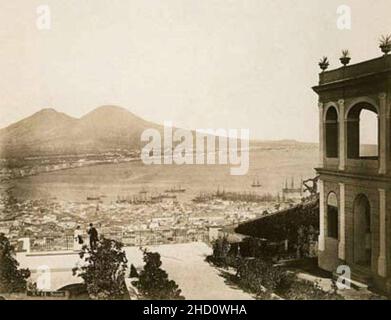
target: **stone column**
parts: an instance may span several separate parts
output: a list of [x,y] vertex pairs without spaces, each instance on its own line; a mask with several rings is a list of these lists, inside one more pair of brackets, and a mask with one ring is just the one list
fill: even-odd
[[339,112],[339,170],[345,170],[346,160],[346,145],[345,140],[346,132],[345,111],[345,103],[343,99],[338,100]]
[[324,107],[323,103],[319,102],[318,104],[319,114],[319,167],[322,168],[324,167],[324,120],[323,122],[324,116]]
[[339,259],[344,260],[345,260],[345,243],[346,239],[345,232],[345,184],[343,183],[339,183],[340,194],[339,209],[339,242],[338,255]]
[[379,245],[378,270],[378,274],[383,277],[387,277],[387,258],[386,260],[387,252],[387,244],[386,231],[387,227],[386,222],[386,190],[382,189],[379,189],[379,204],[380,202],[379,211],[379,240],[380,244]]
[[320,213],[319,228],[319,232],[318,247],[319,251],[324,251],[325,249],[325,213],[324,192],[324,184],[323,180],[319,179],[318,183],[319,193],[319,207]]
[[379,119],[379,174],[386,174],[387,170],[388,155],[387,152],[387,137],[388,139],[387,133],[388,129],[387,122],[387,116],[388,112],[387,107],[386,94],[382,92],[379,96],[379,105],[380,109],[378,117]]
[[388,96],[386,103],[386,137],[388,137],[386,143],[386,174],[389,173],[391,164],[391,105],[389,97]]

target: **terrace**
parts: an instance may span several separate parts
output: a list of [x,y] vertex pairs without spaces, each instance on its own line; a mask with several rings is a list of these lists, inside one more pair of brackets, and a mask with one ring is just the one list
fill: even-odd
[[346,81],[348,80],[357,79],[363,78],[375,75],[380,75],[385,74],[391,71],[391,55],[384,56],[373,59],[350,65],[336,69],[323,72],[319,74],[319,86]]
[[390,158],[387,148],[388,130],[389,125],[387,119],[390,115],[387,105],[390,99],[391,55],[384,55],[377,58],[327,71],[328,62],[320,62],[319,66],[325,71],[319,73],[319,83],[312,88],[319,96],[320,145],[322,164],[318,170],[330,170],[335,172],[342,171],[346,173],[355,174],[385,175],[389,174]]
[[[205,261],[205,257],[211,254],[212,249],[204,243],[200,242],[191,242],[193,243],[152,246],[148,247],[149,250],[160,253],[164,269],[168,272],[169,276],[176,282],[182,290],[183,295],[188,299],[203,300],[216,300],[223,299],[242,300],[253,299],[252,295],[244,292],[237,288],[227,285],[224,278],[220,276],[220,272]],[[29,268],[32,273],[32,280],[37,281],[38,279],[46,281],[47,291],[51,291],[62,290],[67,287],[81,282],[80,278],[73,276],[72,272],[72,268],[83,263],[77,252],[71,251],[58,251],[54,252],[17,253],[17,258],[21,268]],[[123,247],[130,265],[134,264],[137,269],[141,269],[144,265],[142,253],[138,247]]]

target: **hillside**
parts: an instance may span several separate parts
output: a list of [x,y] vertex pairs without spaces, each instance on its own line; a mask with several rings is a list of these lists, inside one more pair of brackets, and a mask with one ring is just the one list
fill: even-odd
[[[115,106],[100,106],[79,119],[68,116],[53,109],[44,109],[20,121],[0,130],[0,158],[23,158],[31,156],[61,155],[93,153],[99,153],[121,149],[140,149],[141,145],[140,136],[145,129],[152,128],[157,129],[162,133],[163,127],[145,120],[135,115],[126,109]],[[303,143],[292,140],[283,140],[281,141],[251,141],[251,147],[255,149],[270,149],[313,148],[315,144]]]
[[2,158],[15,157],[21,157],[37,155],[66,154],[74,154],[92,152],[101,152],[118,149],[131,149],[140,147],[140,135],[147,128],[163,129],[161,126],[148,122],[136,116],[124,108],[113,106],[103,106],[96,109],[79,119],[73,118],[52,109],[44,109],[36,113],[31,116],[0,130],[0,155]]

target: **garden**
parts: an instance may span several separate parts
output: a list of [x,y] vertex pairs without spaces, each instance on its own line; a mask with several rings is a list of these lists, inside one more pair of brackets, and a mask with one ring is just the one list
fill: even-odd
[[[221,270],[221,274],[226,278],[226,281],[241,288],[243,290],[252,294],[258,299],[264,300],[275,299],[300,300],[343,300],[342,296],[338,294],[336,285],[333,281],[331,291],[325,291],[316,283],[297,278],[295,273],[276,263],[274,256],[275,252],[269,249],[265,242],[249,238],[239,244],[236,248],[229,243],[226,238],[220,238],[214,242],[213,249],[213,254],[206,258],[207,261]],[[242,252],[239,248],[243,248]]]

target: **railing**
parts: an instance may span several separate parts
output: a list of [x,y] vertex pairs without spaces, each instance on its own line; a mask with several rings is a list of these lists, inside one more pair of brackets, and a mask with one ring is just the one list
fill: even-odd
[[[121,242],[125,246],[146,246],[181,243],[187,243],[197,241],[202,241],[209,244],[209,234],[207,229],[197,229],[197,233],[185,234],[175,234],[175,233],[167,235],[158,230],[154,231],[136,231],[130,234],[124,233],[117,233],[103,234],[106,238],[115,240]],[[34,252],[43,251],[68,251],[74,249],[74,240],[73,236],[67,235],[67,236],[56,238],[37,239],[31,238],[31,244],[30,251]],[[87,235],[84,239],[84,244],[88,245],[88,238]]]
[[340,80],[347,79],[360,76],[383,72],[391,69],[391,56],[384,56],[359,63],[324,72],[319,74],[319,84],[325,84],[334,82]]

